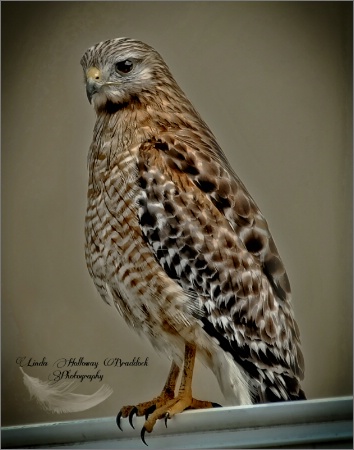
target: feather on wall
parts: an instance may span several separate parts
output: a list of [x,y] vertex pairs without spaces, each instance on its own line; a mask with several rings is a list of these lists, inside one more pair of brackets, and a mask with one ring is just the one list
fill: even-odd
[[30,394],[31,398],[34,398],[43,409],[55,413],[63,413],[84,411],[93,407],[104,401],[111,395],[113,391],[111,387],[105,384],[100,387],[97,391],[92,394],[88,395],[74,393],[79,383],[74,381],[62,381],[55,384],[32,377],[26,374],[20,366],[20,369],[23,375],[23,381]]

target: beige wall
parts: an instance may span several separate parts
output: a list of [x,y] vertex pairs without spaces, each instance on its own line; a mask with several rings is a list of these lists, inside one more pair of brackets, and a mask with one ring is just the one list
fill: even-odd
[[[116,312],[101,301],[86,270],[83,251],[84,242],[83,229],[87,184],[86,156],[92,133],[94,113],[87,101],[79,61],[86,48],[102,40],[123,36],[135,37],[153,45],[165,58],[176,78],[214,132],[236,171],[245,183],[267,218],[291,279],[296,315],[300,326],[306,363],[305,389],[309,398],[346,395],[352,392],[352,236],[351,67],[351,2],[206,2],[37,2],[4,2],[2,6],[3,51],[2,70],[2,411],[3,425],[115,415],[121,406],[149,399],[160,391],[170,364],[126,326]],[[113,387],[115,393],[103,404],[84,413],[55,415],[41,411],[25,390],[16,361],[18,356],[48,361],[48,367],[26,367],[27,374],[46,380],[56,359],[82,356],[88,361],[100,361],[104,381]],[[196,397],[222,402],[222,396],[211,373],[198,364],[195,385]],[[134,356],[149,360],[148,367],[112,368],[101,365],[106,357],[116,357],[130,361]],[[101,385],[97,382],[83,382],[79,392],[91,393]]]

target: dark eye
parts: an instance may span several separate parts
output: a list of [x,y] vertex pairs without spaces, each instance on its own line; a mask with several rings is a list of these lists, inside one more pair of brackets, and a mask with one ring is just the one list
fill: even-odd
[[130,72],[133,68],[134,65],[132,61],[128,59],[126,60],[117,62],[115,65],[115,70],[120,73],[122,74],[126,74]]

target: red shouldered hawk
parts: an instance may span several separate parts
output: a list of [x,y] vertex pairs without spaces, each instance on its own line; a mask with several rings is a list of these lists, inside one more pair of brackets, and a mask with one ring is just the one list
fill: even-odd
[[[147,415],[141,434],[143,441],[145,432],[151,432],[157,419],[168,419],[188,408],[208,408],[216,405],[192,397],[192,375],[196,355],[214,372],[225,398],[233,405],[290,400],[306,399],[299,382],[303,377],[304,363],[299,341],[299,331],[292,310],[288,277],[265,220],[257,205],[233,170],[212,133],[175,81],[162,57],[150,46],[131,38],[120,38],[101,42],[87,50],[81,61],[84,73],[88,100],[93,103],[97,117],[88,158],[89,180],[86,222],[86,259],[89,272],[102,298],[109,304],[114,304],[129,325],[147,336],[156,349],[167,354],[172,364],[166,383],[160,395],[150,401],[122,408],[116,418],[119,427],[121,418]],[[178,391],[175,396],[176,381],[181,368],[182,376]]]

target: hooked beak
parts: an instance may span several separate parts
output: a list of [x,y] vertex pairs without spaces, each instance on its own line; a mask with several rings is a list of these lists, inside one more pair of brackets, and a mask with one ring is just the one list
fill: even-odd
[[101,87],[102,77],[101,71],[95,67],[90,67],[86,72],[86,89],[87,97],[91,105],[93,95],[97,93]]

